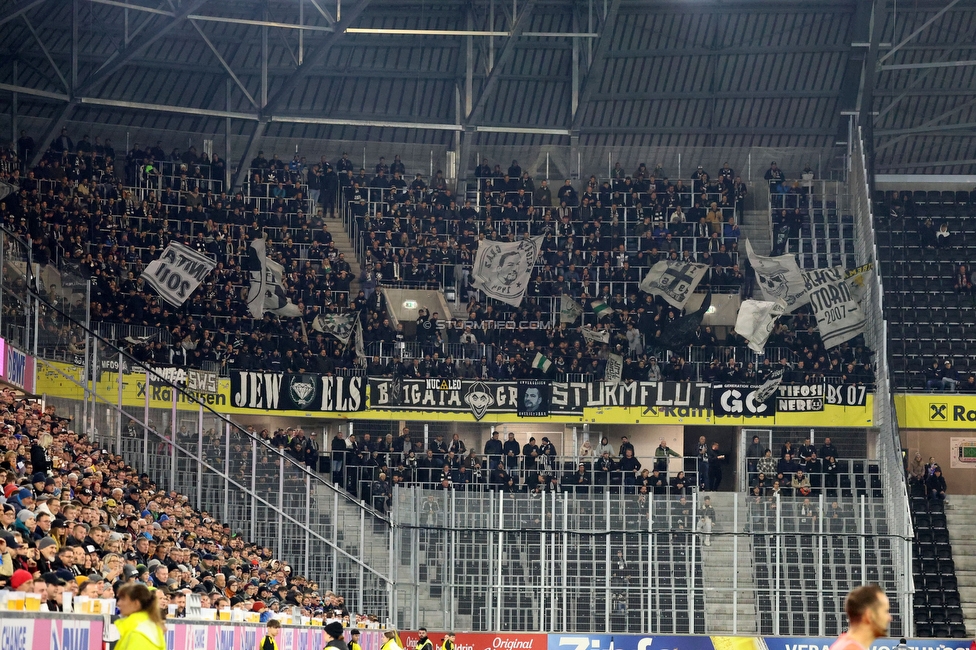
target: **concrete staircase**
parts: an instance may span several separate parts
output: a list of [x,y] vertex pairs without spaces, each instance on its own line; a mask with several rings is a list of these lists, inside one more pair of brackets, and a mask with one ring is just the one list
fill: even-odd
[[946,501],[945,512],[955,566],[955,570],[967,633],[972,634],[976,628],[976,516],[976,495],[952,495]]
[[745,214],[745,223],[740,225],[740,254],[745,254],[744,245],[741,240],[748,238],[757,254],[766,256],[770,253],[772,246],[769,211],[768,207],[761,210],[747,210]]
[[734,536],[729,534],[733,529],[732,515],[733,499],[742,496],[736,493],[725,493],[711,492],[710,495],[717,517],[710,540],[710,545],[701,547],[704,580],[705,625],[707,634],[756,634],[758,620],[753,550],[749,536],[739,536],[737,544]]
[[333,239],[336,250],[343,254],[345,259],[349,264],[351,268],[353,279],[350,289],[350,304],[360,290],[361,263],[356,252],[356,248],[345,228],[340,220],[325,220]]

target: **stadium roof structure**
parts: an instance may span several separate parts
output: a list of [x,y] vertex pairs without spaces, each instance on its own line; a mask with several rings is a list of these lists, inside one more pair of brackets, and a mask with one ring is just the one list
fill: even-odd
[[68,121],[196,133],[230,133],[248,139],[247,155],[266,137],[381,141],[447,145],[574,146],[831,147],[847,139],[849,114],[859,113],[876,151],[876,173],[966,173],[973,167],[976,137],[976,0],[815,0],[365,0],[0,0],[0,122],[15,114],[38,122],[47,142]]

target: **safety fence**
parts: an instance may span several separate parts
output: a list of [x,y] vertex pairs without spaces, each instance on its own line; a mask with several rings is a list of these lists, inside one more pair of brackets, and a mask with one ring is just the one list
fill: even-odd
[[[624,634],[608,635],[589,633],[567,634],[477,632],[431,627],[426,633],[436,647],[440,646],[448,632],[455,633],[456,648],[463,650],[473,648],[535,650],[759,650],[794,650],[799,647],[825,648],[835,639],[824,636],[693,636],[687,635],[653,636]],[[9,612],[0,621],[0,636],[4,641],[4,650],[101,650],[107,625],[103,616]],[[266,627],[260,624],[215,622],[184,619],[169,619],[166,623],[166,650],[251,650],[258,647]],[[313,650],[327,645],[323,628],[318,626],[284,624],[277,639],[278,648],[294,650]],[[922,650],[933,648],[948,650],[968,650],[970,641],[963,639],[909,639],[901,646],[898,638],[885,637],[874,641],[869,650]],[[385,639],[381,630],[361,629],[358,644],[365,650],[380,650]],[[417,630],[400,630],[397,635],[406,650],[416,649],[419,636]],[[343,635],[347,642],[351,637],[348,627]]]
[[846,628],[843,600],[850,589],[865,582],[877,582],[892,597],[892,634],[906,633],[912,609],[904,609],[903,557],[911,542],[890,529],[883,495],[821,490],[806,496],[794,491],[789,497],[773,491],[754,496],[693,490],[688,494],[650,494],[631,491],[514,493],[424,489],[417,487],[394,490],[392,505],[400,623],[480,631],[554,631],[572,633],[739,634],[832,636]]
[[[41,332],[62,341],[69,333],[77,347],[78,365],[52,363],[51,356],[59,357],[57,347],[39,346],[34,349],[38,374],[58,380],[63,388],[45,399],[62,414],[75,417],[76,426],[98,444],[121,454],[127,463],[150,474],[159,486],[187,495],[196,509],[207,511],[258,544],[272,549],[278,558],[294,567],[298,572],[344,596],[349,610],[377,616],[380,621],[392,621],[392,588],[389,550],[390,528],[363,505],[282,450],[277,449],[207,406],[205,395],[189,393],[150,366],[143,365],[31,290],[25,290],[27,304],[44,324]],[[123,400],[125,378],[133,376],[115,372],[116,382],[98,381],[104,359],[143,374],[142,405]],[[2,275],[5,296],[24,280],[12,272]],[[152,397],[162,395],[164,407]]]

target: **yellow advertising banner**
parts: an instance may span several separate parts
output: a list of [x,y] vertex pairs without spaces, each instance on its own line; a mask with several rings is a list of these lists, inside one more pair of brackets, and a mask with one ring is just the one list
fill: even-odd
[[971,430],[976,429],[976,395],[948,393],[924,393],[920,394],[896,394],[894,398],[899,426],[910,429],[960,429]]
[[[582,415],[552,415],[532,418],[532,422],[574,424],[588,423],[601,424],[693,425],[784,427],[870,427],[873,423],[873,395],[867,394],[862,406],[843,406],[825,403],[820,411],[778,412],[769,416],[733,416],[715,417],[711,408],[679,406],[607,406],[583,408]],[[368,408],[375,396],[367,393],[367,409],[358,411],[341,412],[318,410],[270,410],[241,407],[241,398],[232,394],[230,378],[219,378],[216,393],[194,392],[194,396],[207,407],[218,413],[231,416],[265,414],[282,417],[362,420],[431,421],[502,423],[515,421],[519,418],[513,413],[486,412],[479,420],[465,407],[449,411]],[[125,372],[122,376],[121,395],[122,406],[132,409],[148,408],[169,410],[173,408],[174,390],[167,385],[146,382],[145,374]],[[37,365],[37,394],[83,400],[82,368],[71,364],[45,362]],[[107,403],[119,402],[119,373],[102,371],[94,388],[98,400]],[[185,393],[176,390],[176,409],[183,411],[198,411],[199,405]],[[975,395],[970,408],[976,408]]]

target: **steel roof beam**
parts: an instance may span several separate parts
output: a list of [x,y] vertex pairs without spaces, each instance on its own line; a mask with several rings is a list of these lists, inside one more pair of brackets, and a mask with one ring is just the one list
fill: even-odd
[[190,19],[190,23],[214,55],[220,64],[230,77],[237,85],[254,108],[260,108],[257,102],[244,84],[240,80],[237,75],[200,27],[194,20]]
[[939,19],[961,1],[959,0],[950,0],[949,4],[932,16],[899,43],[890,49],[876,61],[879,65],[892,56],[913,39]]
[[465,116],[465,125],[472,125],[483,115],[485,106],[494,93],[495,88],[500,80],[503,68],[508,64],[515,52],[515,46],[524,31],[530,19],[534,8],[535,0],[525,0],[519,8],[520,12],[512,24],[508,39],[495,59],[494,64],[469,115]]
[[84,85],[91,87],[102,82],[127,64],[132,59],[158,41],[170,31],[184,21],[187,16],[198,10],[206,4],[209,0],[188,0],[173,16],[154,28],[147,38],[139,40],[131,45],[127,44],[120,50],[114,54],[97,70],[89,76]]
[[20,16],[25,14],[32,9],[45,2],[47,0],[30,0],[23,4],[15,4],[9,7],[2,13],[0,13],[0,26],[1,26]]
[[613,59],[664,57],[701,56],[709,57],[724,56],[762,55],[769,54],[844,53],[850,50],[850,44],[838,45],[815,45],[789,46],[773,45],[768,47],[760,46],[734,46],[713,50],[698,48],[672,48],[629,49],[615,50],[606,54],[606,58]]
[[830,129],[779,127],[743,127],[735,126],[715,128],[698,128],[694,126],[670,127],[645,126],[639,127],[613,127],[585,126],[578,129],[581,135],[597,134],[618,135],[737,135],[764,136],[772,135],[795,136],[835,136],[834,130]]
[[652,91],[642,92],[601,94],[592,97],[590,102],[611,101],[656,101],[697,100],[722,99],[734,100],[743,99],[807,99],[836,98],[838,93],[834,90],[762,91],[746,91],[726,91],[710,92],[706,91],[684,92],[656,92]]
[[604,61],[606,57],[621,5],[621,0],[612,0],[609,5],[595,50],[586,75],[580,86],[579,101],[571,126],[571,131],[579,130],[590,102],[595,93],[597,88],[602,82]]
[[335,25],[334,31],[326,35],[316,50],[309,52],[305,57],[303,64],[298,66],[276,91],[274,96],[270,98],[264,109],[265,113],[270,115],[283,99],[289,95],[297,86],[299,82],[309,75],[312,70],[322,65],[334,45],[343,39],[347,35],[347,30],[362,14],[369,5],[370,0],[360,0],[351,7],[347,7]]
[[51,66],[61,81],[65,91],[70,94],[71,90],[69,83],[54,60],[50,52],[42,41],[30,20],[26,15],[21,15],[30,32]]

